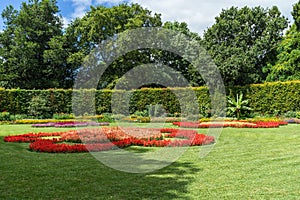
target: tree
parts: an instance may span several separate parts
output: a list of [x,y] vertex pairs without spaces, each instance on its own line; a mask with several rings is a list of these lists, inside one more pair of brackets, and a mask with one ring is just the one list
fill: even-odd
[[[193,65],[186,60],[181,57],[181,55],[176,55],[172,52],[162,51],[156,59],[158,61],[162,63],[171,67],[176,70],[185,77],[191,86],[201,86],[205,84],[203,79],[201,75]],[[168,22],[164,23],[163,27],[177,32],[179,34],[183,34],[191,41],[198,42],[196,43],[201,44],[201,40],[200,36],[196,33],[190,31],[186,22],[180,22],[174,21],[176,22]],[[173,42],[177,42],[176,46],[180,48],[185,48],[187,47],[182,47],[180,46],[185,46],[187,44],[182,44],[180,40],[178,42],[174,39],[172,39]]]
[[292,14],[294,19],[294,23],[291,27],[287,32],[283,40],[280,44],[277,49],[277,55],[275,63],[273,62],[268,63],[266,70],[269,73],[265,81],[277,81],[296,80],[300,80],[300,1],[294,5]]
[[299,30],[300,32],[300,1],[299,1],[293,6],[293,10],[292,13],[291,13],[294,19],[294,22],[298,32]]
[[[77,61],[83,61],[86,56],[95,48],[100,44],[113,37],[117,34],[129,29],[145,27],[160,27],[162,24],[160,15],[156,13],[152,15],[151,11],[143,8],[137,4],[122,4],[120,5],[109,8],[101,6],[97,7],[91,7],[91,9],[82,19],[78,20],[75,26],[75,34],[77,39],[76,46],[79,47],[79,51],[71,54],[68,59],[72,61],[75,57]],[[145,62],[149,59],[150,55],[147,50],[137,50],[129,53],[111,63],[109,68],[105,72],[99,81],[99,88],[113,87],[117,79],[121,77],[122,75],[135,66]],[[105,62],[105,59],[101,60]]]
[[61,19],[58,15],[59,9],[58,9],[56,0],[29,0],[28,3],[23,2],[21,8],[18,12],[11,6],[8,7],[3,11],[2,16],[4,19],[5,27],[4,31],[0,34],[0,43],[1,49],[0,54],[2,61],[0,64],[0,71],[6,75],[1,77],[0,76],[1,85],[8,88],[17,87],[28,89],[40,89],[60,86],[59,82],[61,78],[59,65],[54,65],[45,58],[45,51],[50,49],[50,39],[62,35],[62,23]]
[[15,44],[13,40],[14,36],[14,32],[16,28],[14,24],[13,23],[15,19],[17,14],[17,10],[14,10],[13,6],[9,6],[2,12],[2,16],[4,19],[4,24],[6,24],[6,27],[5,31],[0,33],[0,84],[1,88],[10,84],[10,80],[16,78],[16,74],[12,72],[14,72],[14,69],[11,65],[8,69],[9,63],[10,63],[12,59],[10,55],[10,52]]
[[265,79],[266,75],[263,70],[263,68],[269,60],[274,59],[274,54],[279,41],[282,39],[283,31],[287,26],[287,20],[283,17],[277,7],[275,6],[269,9],[265,9],[261,7],[256,7],[252,8],[244,7],[240,9],[236,7],[232,7],[226,10],[222,10],[221,14],[215,19],[216,21],[214,25],[206,30],[204,34],[203,44],[214,60],[220,71],[226,85],[242,85],[261,82]]
[[49,49],[45,50],[44,55],[44,62],[48,64],[55,71],[56,75],[53,79],[58,84],[60,88],[73,88],[74,80],[77,74],[77,69],[82,63],[82,58],[83,56],[80,51],[81,49],[77,44],[78,39],[76,33],[75,28],[79,22],[79,19],[75,19],[72,24],[71,23],[65,31],[63,35],[53,36],[48,43],[49,45]]

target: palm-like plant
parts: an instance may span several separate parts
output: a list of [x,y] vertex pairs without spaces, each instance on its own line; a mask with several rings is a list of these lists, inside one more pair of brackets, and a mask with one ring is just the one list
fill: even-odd
[[236,98],[228,97],[228,101],[229,107],[228,105],[227,111],[229,116],[235,116],[239,120],[246,111],[250,111],[253,109],[249,107],[248,106],[249,100],[243,100],[243,94],[241,91],[239,95],[237,93]]

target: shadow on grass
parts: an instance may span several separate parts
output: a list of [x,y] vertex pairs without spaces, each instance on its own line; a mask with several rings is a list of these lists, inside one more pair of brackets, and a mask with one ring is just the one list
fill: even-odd
[[3,137],[0,137],[0,158],[1,162],[0,167],[0,199],[191,199],[188,194],[188,184],[193,181],[193,175],[202,171],[191,162],[177,161],[164,168],[151,173],[141,174],[134,174],[118,171],[105,166],[88,153],[74,154],[52,154],[31,152],[25,147],[29,144],[3,143]]
[[165,168],[151,173],[145,174],[130,174],[117,171],[112,172],[119,178],[117,180],[113,178],[105,178],[110,180],[110,182],[107,186],[111,184],[112,188],[106,191],[103,195],[107,197],[111,197],[113,199],[190,199],[188,196],[188,188],[189,183],[193,180],[190,175],[199,172],[200,169],[196,169],[192,164],[187,162],[181,163],[176,162],[171,165]]

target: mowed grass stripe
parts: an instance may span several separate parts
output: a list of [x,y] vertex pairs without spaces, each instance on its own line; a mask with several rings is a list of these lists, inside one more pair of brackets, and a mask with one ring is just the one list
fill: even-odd
[[[211,152],[204,158],[199,158],[200,147],[193,147],[188,149],[181,158],[171,165],[163,169],[146,174],[131,174],[117,171],[106,166],[87,153],[75,154],[44,154],[28,151],[28,144],[4,143],[1,136],[0,149],[0,199],[243,199],[297,199],[300,195],[300,125],[289,125],[274,129],[245,129],[225,128]],[[32,128],[27,125],[15,125],[11,126],[0,126],[2,135],[31,132]],[[143,147],[131,147],[130,150],[134,152],[143,152]],[[64,129],[53,128],[46,131],[55,131]],[[203,134],[204,129],[198,130]],[[35,129],[38,133],[40,130]]]

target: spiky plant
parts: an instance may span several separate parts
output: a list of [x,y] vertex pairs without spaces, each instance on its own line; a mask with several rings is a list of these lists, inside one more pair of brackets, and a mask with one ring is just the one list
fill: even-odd
[[252,111],[252,108],[248,107],[249,102],[248,98],[247,100],[243,100],[243,94],[244,93],[240,92],[241,93],[236,95],[236,99],[232,97],[228,97],[228,104],[229,104],[227,108],[227,114],[230,116],[234,116],[238,119],[240,119],[246,111]]

